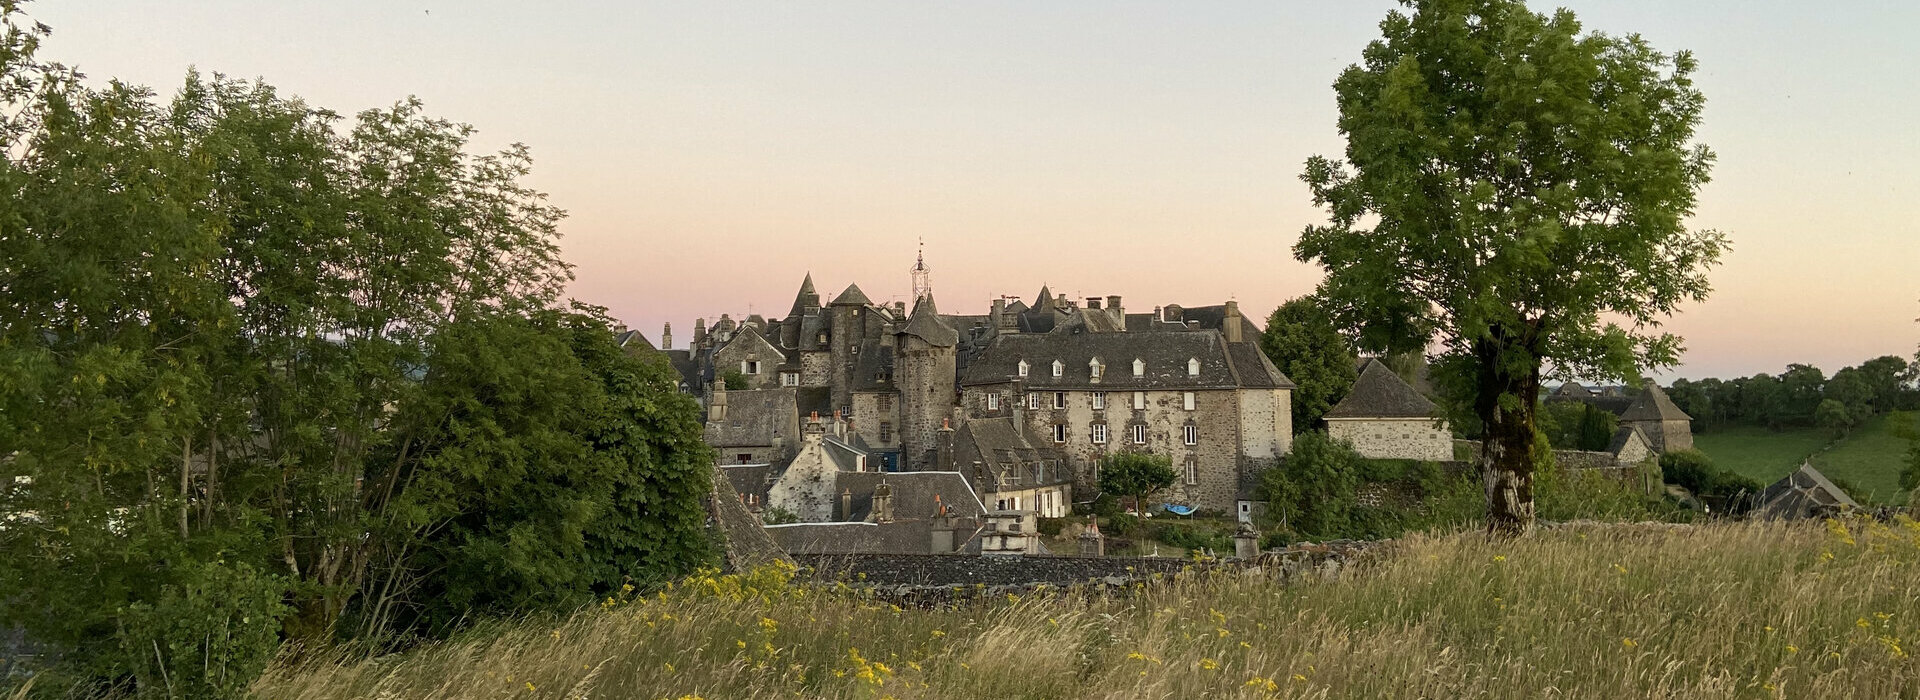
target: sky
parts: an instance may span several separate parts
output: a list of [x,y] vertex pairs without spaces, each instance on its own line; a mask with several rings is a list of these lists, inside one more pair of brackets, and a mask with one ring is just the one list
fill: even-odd
[[[922,243],[942,312],[981,314],[998,295],[1120,296],[1130,311],[1237,301],[1252,316],[1312,290],[1322,274],[1290,253],[1302,228],[1324,220],[1298,176],[1308,156],[1342,154],[1331,82],[1375,36],[1392,0],[1267,0],[1256,2],[525,2],[430,0],[36,0],[26,12],[55,30],[41,52],[101,80],[112,77],[172,93],[189,68],[264,81],[345,114],[418,95],[432,114],[474,125],[476,150],[527,143],[537,167],[529,181],[571,214],[562,224],[564,256],[577,267],[570,293],[657,339],[664,321],[684,348],[696,317],[783,316],[808,272],[828,299],[855,281],[876,302],[908,298],[910,265]],[[1683,364],[1661,376],[1745,376],[1802,361],[1831,370],[1885,353],[1912,357],[1920,335],[1920,41],[1920,4],[1902,0],[1566,0],[1590,30],[1642,34],[1660,51],[1693,50],[1708,105],[1698,137],[1719,155],[1690,226],[1725,231],[1733,241],[1707,302],[1688,304],[1664,328],[1687,338]]]

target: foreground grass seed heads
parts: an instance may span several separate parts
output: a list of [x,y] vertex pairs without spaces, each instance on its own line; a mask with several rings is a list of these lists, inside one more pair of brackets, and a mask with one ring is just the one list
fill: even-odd
[[1905,519],[1890,525],[1856,520],[1793,525],[1753,523],[1693,527],[1602,525],[1559,527],[1516,542],[1492,542],[1477,534],[1411,537],[1339,579],[1279,586],[1258,573],[1196,573],[1117,596],[1058,590],[939,609],[901,609],[842,586],[802,585],[787,568],[767,568],[741,575],[702,574],[648,598],[620,597],[565,621],[494,626],[398,657],[277,667],[254,686],[259,697],[319,700],[342,698],[812,698],[1465,697],[1908,697],[1920,692],[1920,661],[1910,656],[1920,633],[1920,525]]

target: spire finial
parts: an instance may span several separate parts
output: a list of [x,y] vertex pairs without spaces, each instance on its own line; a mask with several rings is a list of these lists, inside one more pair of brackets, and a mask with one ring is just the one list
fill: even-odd
[[912,281],[914,301],[915,306],[931,294],[930,277],[930,270],[924,262],[924,239],[920,238],[918,245],[919,251],[916,258],[916,262],[910,270]]

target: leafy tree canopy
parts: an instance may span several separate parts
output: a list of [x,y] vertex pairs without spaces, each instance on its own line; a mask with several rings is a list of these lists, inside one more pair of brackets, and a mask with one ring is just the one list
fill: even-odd
[[1685,227],[1714,155],[1692,140],[1705,102],[1690,78],[1697,65],[1689,53],[1661,54],[1637,35],[1618,37],[1584,31],[1571,11],[1537,14],[1518,0],[1402,0],[1411,12],[1393,12],[1380,24],[1382,34],[1335,83],[1346,159],[1310,158],[1303,178],[1331,220],[1305,229],[1295,254],[1328,270],[1320,292],[1341,324],[1359,329],[1361,349],[1378,351],[1439,350],[1436,377],[1451,394],[1469,397],[1483,423],[1491,528],[1505,532],[1524,531],[1532,521],[1532,421],[1543,373],[1560,377],[1636,379],[1643,369],[1676,363],[1681,345],[1659,325],[1685,301],[1703,299],[1710,289],[1705,274],[1727,247],[1723,235]]
[[1349,339],[1341,334],[1330,315],[1317,299],[1309,296],[1292,299],[1272,312],[1260,341],[1261,350],[1288,377],[1299,386],[1291,392],[1293,425],[1302,432],[1314,426],[1325,413],[1345,397],[1357,378],[1355,355]]
[[1168,456],[1147,453],[1120,452],[1106,455],[1101,458],[1099,464],[1098,486],[1104,493],[1131,498],[1137,514],[1141,508],[1141,501],[1173,485],[1177,476]]

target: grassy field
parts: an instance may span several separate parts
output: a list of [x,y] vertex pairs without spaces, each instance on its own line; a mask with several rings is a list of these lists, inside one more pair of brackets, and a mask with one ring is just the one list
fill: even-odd
[[1798,429],[1775,432],[1760,427],[1738,426],[1694,435],[1696,448],[1713,458],[1717,465],[1767,484],[1782,478],[1811,456],[1815,467],[1831,478],[1844,479],[1871,493],[1878,503],[1901,504],[1906,501],[1899,493],[1898,476],[1908,443],[1890,433],[1886,415],[1868,421],[1842,440],[1834,441],[1828,430]]
[[1285,585],[1251,573],[1194,574],[1110,596],[1063,591],[934,609],[900,609],[840,588],[796,585],[776,568],[744,576],[700,576],[654,598],[612,602],[567,620],[498,626],[400,656],[363,661],[314,661],[278,667],[255,685],[258,697],[316,700],[343,698],[1053,698],[1694,697],[1893,698],[1920,695],[1920,661],[1909,655],[1920,640],[1920,524],[1893,524],[1586,525],[1551,529],[1518,541],[1496,542],[1477,534],[1409,537],[1338,578]]

